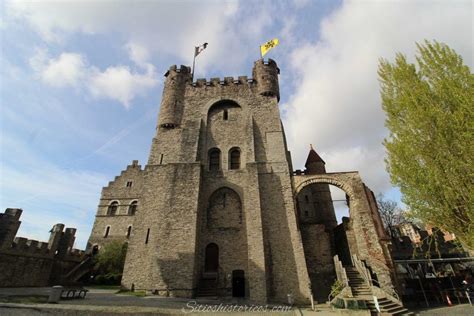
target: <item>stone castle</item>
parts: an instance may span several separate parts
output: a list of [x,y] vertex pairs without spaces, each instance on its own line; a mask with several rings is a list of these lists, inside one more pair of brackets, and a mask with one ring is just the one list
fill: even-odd
[[[125,288],[145,289],[157,294],[177,297],[224,296],[244,297],[255,302],[286,302],[289,293],[297,302],[308,303],[312,293],[316,299],[326,301],[335,277],[343,278],[341,267],[363,263],[382,289],[392,290],[392,261],[388,248],[389,239],[384,231],[373,193],[363,182],[357,172],[327,173],[322,158],[311,148],[304,169],[294,171],[279,113],[279,69],[274,60],[255,62],[251,79],[247,76],[193,80],[190,68],[173,66],[167,71],[158,122],[148,161],[143,169],[136,160],[103,189],[88,247],[99,247],[113,240],[129,242],[122,282]],[[344,218],[342,225],[337,222],[328,185],[334,185],[345,191],[351,218]]]

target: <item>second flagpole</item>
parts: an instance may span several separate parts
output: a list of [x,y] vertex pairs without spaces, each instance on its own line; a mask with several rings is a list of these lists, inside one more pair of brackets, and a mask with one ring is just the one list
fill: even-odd
[[196,52],[198,48],[199,47],[195,47],[194,58],[193,58],[192,73],[192,81],[193,83],[194,73],[195,64],[196,54],[197,56]]

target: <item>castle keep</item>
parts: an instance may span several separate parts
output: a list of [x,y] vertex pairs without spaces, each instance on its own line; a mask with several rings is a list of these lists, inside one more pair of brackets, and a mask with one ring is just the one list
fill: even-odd
[[[103,189],[88,247],[101,246],[112,240],[129,242],[122,282],[124,287],[150,290],[157,294],[184,297],[209,296],[232,296],[245,297],[256,302],[287,302],[287,294],[292,294],[297,302],[307,303],[312,292],[317,299],[326,300],[336,276],[343,278],[341,267],[363,263],[383,289],[392,289],[391,273],[392,263],[387,247],[387,241],[372,192],[363,183],[357,172],[326,173],[324,160],[311,148],[304,170],[293,170],[278,107],[280,97],[278,77],[279,69],[273,60],[258,60],[253,66],[252,77],[198,79],[193,83],[190,68],[172,66],[167,72],[156,132],[152,142],[148,163],[143,169],[136,160]],[[346,192],[351,216],[338,226],[328,185],[335,185]]]

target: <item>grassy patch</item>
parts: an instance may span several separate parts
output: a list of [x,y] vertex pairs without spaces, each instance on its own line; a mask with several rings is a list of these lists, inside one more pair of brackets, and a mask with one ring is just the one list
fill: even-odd
[[19,295],[16,295],[12,296],[8,296],[0,297],[0,302],[5,303],[12,303],[31,304],[36,304],[47,303],[48,299],[48,296],[36,295],[23,296]]
[[128,295],[138,297],[144,297],[146,296],[146,292],[144,290],[132,291],[134,292],[127,290],[120,290],[115,294],[122,295]]

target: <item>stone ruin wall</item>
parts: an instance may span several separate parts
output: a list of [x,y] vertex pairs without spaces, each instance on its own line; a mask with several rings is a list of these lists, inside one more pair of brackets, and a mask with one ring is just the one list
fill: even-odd
[[72,248],[75,239],[74,235],[76,230],[73,228],[64,228],[64,224],[57,224],[53,226],[50,238],[48,242],[43,242],[22,237],[15,237],[20,226],[21,209],[17,209],[7,208],[4,213],[0,213],[0,287],[48,286],[62,281],[61,277],[65,275],[65,271],[69,271],[86,257],[84,251]]

